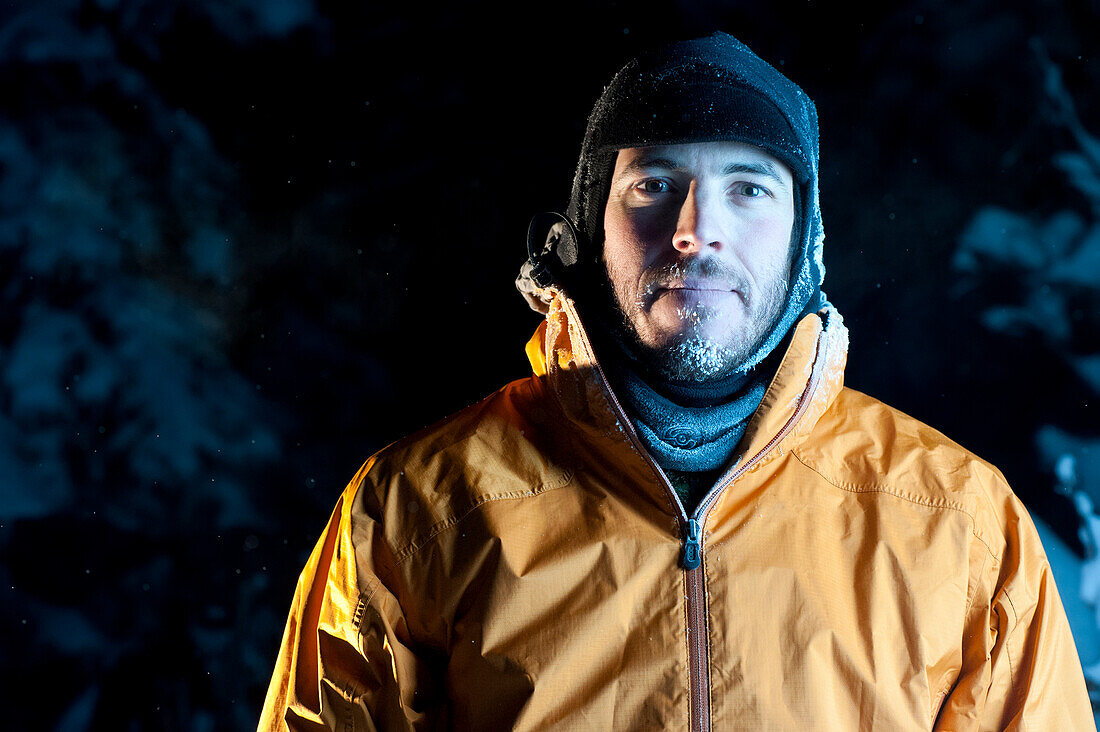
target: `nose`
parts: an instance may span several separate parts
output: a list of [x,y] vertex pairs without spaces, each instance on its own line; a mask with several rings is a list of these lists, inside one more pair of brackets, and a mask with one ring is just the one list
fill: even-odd
[[709,245],[717,247],[721,245],[717,227],[715,204],[700,190],[697,181],[692,180],[679,212],[676,229],[673,236],[673,247],[682,254],[696,254]]

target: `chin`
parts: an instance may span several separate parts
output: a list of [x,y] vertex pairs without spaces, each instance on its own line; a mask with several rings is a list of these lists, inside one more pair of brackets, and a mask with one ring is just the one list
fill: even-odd
[[666,379],[683,382],[703,382],[724,377],[734,372],[743,360],[743,353],[717,341],[692,336],[678,341],[662,349],[657,360],[657,369]]

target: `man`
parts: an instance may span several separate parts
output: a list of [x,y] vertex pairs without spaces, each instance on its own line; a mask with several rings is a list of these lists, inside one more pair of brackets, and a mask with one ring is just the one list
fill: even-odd
[[566,216],[556,216],[544,246],[534,225],[519,288],[546,317],[527,347],[534,375],[371,457],[349,484],[301,577],[260,725],[262,729],[928,729],[1092,729],[1091,711],[1073,641],[1035,528],[998,471],[934,430],[842,384],[848,337],[840,316],[823,296],[816,111],[802,91],[729,35],[718,35],[656,49],[625,66],[605,89],[590,118]]

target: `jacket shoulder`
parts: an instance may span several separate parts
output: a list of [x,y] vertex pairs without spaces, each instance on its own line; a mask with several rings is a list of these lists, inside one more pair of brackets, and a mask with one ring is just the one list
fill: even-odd
[[546,443],[555,441],[554,417],[555,403],[545,393],[540,378],[533,376],[512,382],[478,402],[380,450],[367,461],[357,476],[354,513],[364,513],[382,524],[397,560],[403,559],[474,510],[490,501],[521,498],[566,485],[573,476],[552,459]]
[[795,451],[801,461],[839,488],[855,492],[875,492],[925,506],[932,510],[955,510],[967,514],[973,522],[973,529],[995,555],[1003,550],[1006,523],[1025,511],[999,469],[927,424],[859,391],[845,387],[804,442]]

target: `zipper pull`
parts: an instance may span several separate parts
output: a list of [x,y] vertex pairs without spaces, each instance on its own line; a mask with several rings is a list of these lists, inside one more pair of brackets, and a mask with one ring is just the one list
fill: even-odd
[[700,536],[701,534],[699,522],[694,518],[689,518],[687,524],[687,529],[683,544],[682,565],[684,569],[691,570],[700,566],[701,562],[701,547]]

